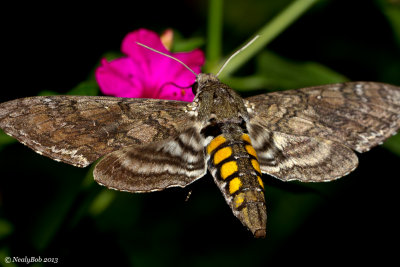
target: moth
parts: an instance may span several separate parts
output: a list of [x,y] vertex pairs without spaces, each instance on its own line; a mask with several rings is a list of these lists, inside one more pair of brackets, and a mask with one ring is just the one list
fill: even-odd
[[400,88],[392,85],[373,82],[353,82],[325,85],[258,95],[243,99],[227,85],[221,82],[215,74],[196,74],[196,81],[192,87],[195,97],[192,103],[167,100],[118,98],[95,96],[41,96],[18,99],[0,104],[0,127],[8,134],[42,155],[79,167],[85,167],[102,157],[94,170],[94,179],[100,184],[113,189],[130,192],[151,192],[173,187],[184,187],[203,177],[209,171],[235,216],[249,229],[256,238],[265,237],[267,216],[262,175],[267,174],[284,181],[318,182],[335,180],[353,171],[359,163],[354,151],[362,153],[379,144],[392,135],[400,128]]

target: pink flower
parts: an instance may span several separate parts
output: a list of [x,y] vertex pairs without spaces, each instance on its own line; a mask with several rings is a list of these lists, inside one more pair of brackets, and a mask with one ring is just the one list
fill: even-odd
[[[109,63],[106,59],[102,59],[101,66],[96,69],[96,78],[102,92],[107,95],[111,95],[119,97],[168,99],[173,100],[192,101],[194,97],[190,86],[195,82],[196,77],[182,65],[176,61],[140,46],[136,42],[142,43],[152,48],[177,58],[182,61],[198,74],[205,60],[203,52],[197,49],[190,52],[172,53],[166,49],[159,37],[156,33],[145,29],[140,29],[128,34],[124,39],[121,46],[121,51],[127,56],[110,61]],[[172,32],[167,30],[163,37],[164,44],[172,41]]]

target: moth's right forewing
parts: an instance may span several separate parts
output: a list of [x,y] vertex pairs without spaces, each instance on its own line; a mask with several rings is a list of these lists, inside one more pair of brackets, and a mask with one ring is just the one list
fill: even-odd
[[260,124],[271,131],[280,132],[290,134],[325,138],[342,143],[359,152],[364,152],[381,143],[400,129],[400,88],[392,85],[373,82],[349,82],[344,83],[324,85],[294,90],[283,91],[254,96],[247,99],[254,107],[254,115],[251,120]]
[[0,127],[9,135],[17,139],[37,152],[50,158],[80,167],[84,167],[104,155],[113,151],[136,144],[143,144],[166,139],[179,133],[190,120],[185,111],[186,102],[150,99],[135,99],[108,97],[82,96],[40,96],[13,100],[0,104]]
[[106,187],[122,191],[135,192],[145,192],[158,191],[170,187],[183,187],[204,176],[207,170],[206,161],[204,154],[204,139],[200,134],[200,130],[195,127],[190,127],[175,137],[162,141],[144,145],[135,145],[118,150],[105,156],[96,166],[93,174],[96,181]]

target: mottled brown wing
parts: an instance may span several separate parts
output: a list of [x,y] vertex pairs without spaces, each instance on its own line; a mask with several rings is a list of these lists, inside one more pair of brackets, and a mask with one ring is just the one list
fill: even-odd
[[178,134],[184,128],[189,119],[184,110],[187,102],[150,99],[137,99],[89,96],[41,96],[18,99],[0,104],[0,128],[37,152],[53,159],[80,167],[86,166],[103,155],[127,146],[138,144],[144,144],[165,139]]
[[278,178],[284,181],[297,180],[304,182],[317,182],[334,180],[346,175],[357,167],[358,163],[358,159],[354,151],[350,148],[338,142],[319,137],[296,135],[288,134],[280,132],[272,132],[260,125],[251,123],[248,127],[249,134],[251,138],[253,146],[257,153],[261,171]]
[[339,142],[359,152],[364,152],[381,143],[386,139],[397,132],[400,127],[400,88],[387,84],[371,82],[347,82],[349,83],[333,84],[293,90],[283,91],[254,96],[247,99],[254,107],[254,112],[249,122],[261,125],[270,131],[302,136],[317,137]]
[[200,134],[200,128],[196,127],[190,127],[175,137],[160,141],[144,145],[135,145],[118,150],[104,156],[96,166],[93,173],[95,181],[107,187],[118,190],[132,192],[149,192],[162,190],[169,187],[183,187],[204,176],[207,171],[206,162],[204,155],[204,139]]

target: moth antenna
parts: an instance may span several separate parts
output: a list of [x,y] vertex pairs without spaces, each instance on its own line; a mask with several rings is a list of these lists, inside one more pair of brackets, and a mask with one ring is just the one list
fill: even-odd
[[185,64],[185,63],[178,59],[172,56],[157,50],[141,43],[137,42],[135,43],[150,50],[157,53],[172,59],[178,62],[190,71],[198,78],[198,74],[195,72]]
[[252,39],[244,46],[238,50],[227,59],[216,75],[217,78],[222,71],[227,65],[231,60],[234,57],[249,46],[250,45],[257,39],[261,36],[259,35],[257,35]]

